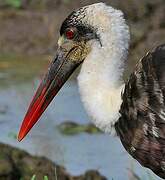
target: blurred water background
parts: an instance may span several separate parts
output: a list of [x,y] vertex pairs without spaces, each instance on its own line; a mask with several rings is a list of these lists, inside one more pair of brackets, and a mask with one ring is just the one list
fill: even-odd
[[[17,132],[32,97],[37,87],[42,76],[46,70],[49,63],[56,51],[56,42],[59,35],[58,31],[61,23],[66,15],[74,9],[81,6],[98,1],[93,1],[59,0],[55,1],[51,0],[46,1],[42,0],[26,1],[18,2],[13,5],[10,1],[7,2],[0,0],[0,141],[23,149],[35,155],[42,155],[63,166],[72,174],[76,175],[80,174],[89,169],[96,169],[109,179],[122,180],[133,179],[133,174],[142,179],[149,179],[150,175],[154,179],[160,179],[149,170],[142,167],[128,155],[122,146],[119,139],[105,134],[91,134],[83,133],[73,136],[62,135],[58,129],[58,125],[66,121],[70,121],[82,124],[88,124],[90,120],[85,111],[81,102],[76,81],[76,75],[72,76],[62,89],[46,111],[39,122],[33,129],[23,142],[19,143],[14,137]],[[151,48],[161,43],[165,42],[165,24],[164,20],[165,16],[165,1],[161,0],[154,1],[150,0],[130,1],[108,0],[103,2],[105,2],[123,10],[130,26],[132,39],[127,71],[126,76],[130,73],[134,66],[135,62]]]

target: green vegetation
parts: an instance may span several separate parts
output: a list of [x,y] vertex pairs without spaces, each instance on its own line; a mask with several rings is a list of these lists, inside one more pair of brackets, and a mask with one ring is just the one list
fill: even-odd
[[36,175],[33,175],[31,179],[31,180],[35,180],[36,179]]
[[[43,180],[49,180],[48,176],[45,175],[43,178]],[[32,180],[37,180],[36,177],[36,175],[33,175],[31,179]]]
[[82,125],[76,124],[78,123],[70,122],[65,122],[61,124],[58,127],[58,128],[62,134],[67,135],[74,135],[85,132],[91,134],[97,134],[102,132],[96,127],[92,124]]
[[5,0],[5,3],[10,6],[14,8],[20,8],[22,3],[21,4],[21,0]]
[[44,176],[44,180],[48,180],[48,176]]
[[48,57],[46,56],[30,56],[11,54],[0,54],[0,70],[1,74],[0,83],[1,84],[0,89],[4,88],[10,84],[10,85],[13,84],[14,85],[26,82],[31,81],[32,79],[40,74],[42,74],[43,68],[47,67],[48,61]]

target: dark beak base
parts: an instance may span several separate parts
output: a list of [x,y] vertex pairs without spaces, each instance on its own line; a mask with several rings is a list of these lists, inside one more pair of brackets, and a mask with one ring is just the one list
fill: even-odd
[[46,75],[45,75],[38,88],[34,96],[27,112],[25,116],[19,132],[18,139],[18,141],[21,141],[27,134],[34,125],[39,119],[42,114],[45,110],[63,85],[72,73],[78,66],[81,63],[77,63],[70,60],[67,58],[69,57],[63,49],[59,49],[57,52],[57,55],[55,59],[51,64]]

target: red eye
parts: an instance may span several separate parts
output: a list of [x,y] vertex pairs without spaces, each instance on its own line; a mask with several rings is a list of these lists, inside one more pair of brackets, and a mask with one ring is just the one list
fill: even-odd
[[72,29],[68,29],[70,30],[67,30],[65,34],[68,40],[69,39],[73,39],[75,34],[73,30]]

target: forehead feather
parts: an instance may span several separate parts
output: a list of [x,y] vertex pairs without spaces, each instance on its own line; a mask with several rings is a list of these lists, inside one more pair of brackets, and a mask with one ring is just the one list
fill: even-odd
[[97,18],[99,18],[101,14],[101,17],[106,14],[105,13],[104,11],[107,6],[103,3],[97,3],[88,6],[82,7],[74,11],[66,18],[61,27],[60,32],[61,36],[63,34],[65,29],[72,26],[78,27],[79,26],[94,26],[92,27],[97,26],[95,25],[97,24],[92,21],[97,21]]

